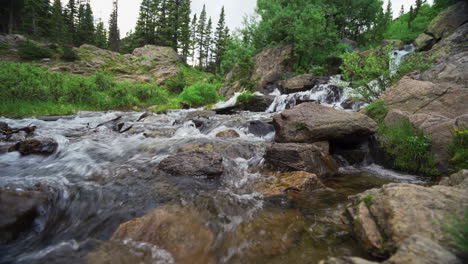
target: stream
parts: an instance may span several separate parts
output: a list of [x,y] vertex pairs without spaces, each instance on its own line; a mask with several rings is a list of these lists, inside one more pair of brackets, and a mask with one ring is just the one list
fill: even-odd
[[[114,243],[107,242],[122,223],[145,215],[154,210],[168,205],[178,208],[192,208],[201,214],[187,215],[201,221],[215,235],[210,247],[213,263],[316,263],[330,256],[368,256],[358,246],[340,219],[347,202],[347,197],[391,182],[426,183],[423,178],[394,172],[372,163],[372,159],[361,165],[342,167],[338,176],[321,179],[328,189],[301,193],[292,199],[285,196],[269,196],[261,194],[254,186],[275,174],[263,167],[265,150],[273,142],[274,132],[258,128],[257,124],[269,124],[274,113],[292,107],[298,99],[312,99],[337,108],[346,98],[346,89],[326,101],[330,85],[324,85],[313,90],[299,94],[282,95],[277,91],[276,99],[265,113],[242,112],[231,115],[213,115],[198,125],[186,117],[198,109],[168,111],[165,115],[147,114],[140,112],[79,112],[76,117],[47,121],[32,118],[19,120],[0,118],[11,127],[37,126],[34,138],[51,139],[58,143],[58,149],[50,156],[35,155],[21,156],[18,152],[0,153],[0,189],[19,191],[36,191],[46,194],[47,202],[42,206],[31,230],[9,244],[0,245],[0,263],[100,263],[103,258],[89,256],[104,246],[111,252],[131,254],[141,263],[175,263],[170,253],[153,245],[128,240]],[[174,177],[161,172],[157,165],[165,158],[176,153],[180,148],[208,147],[223,157],[223,174],[218,180],[200,177]],[[239,138],[218,138],[216,134],[232,128],[239,134]],[[117,129],[113,121],[117,119],[121,126]],[[150,258],[141,251],[151,250]],[[127,248],[129,253],[122,253],[122,247]],[[122,261],[105,263],[127,263]]]

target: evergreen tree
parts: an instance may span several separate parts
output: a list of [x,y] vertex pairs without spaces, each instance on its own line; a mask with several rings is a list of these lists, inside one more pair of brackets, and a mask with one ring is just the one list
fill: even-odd
[[77,5],[75,1],[76,0],[69,0],[69,1],[64,11],[65,25],[66,23],[67,30],[69,37],[70,38],[66,41],[69,43],[73,43],[76,38],[76,27],[78,14]]
[[107,37],[107,31],[102,20],[99,20],[96,27],[94,39],[94,44],[98,47],[103,49],[107,49],[108,48]]
[[171,29],[171,21],[169,21],[168,13],[170,12],[171,0],[162,0],[161,2],[161,6],[158,19],[157,20],[157,30],[156,28],[157,36],[157,44],[159,45],[166,46],[170,46],[171,39],[170,35]]
[[204,5],[198,21],[197,32],[197,45],[199,54],[199,67],[201,68],[203,67],[203,63],[205,58],[204,53],[206,33],[206,9],[205,5]]
[[50,29],[49,24],[51,16],[51,8],[49,0],[24,0],[24,6],[22,10],[21,21],[22,21],[21,26],[22,32],[32,35],[36,37],[45,37],[49,35],[49,31]]
[[225,24],[225,11],[224,7],[222,7],[221,12],[216,29],[214,42],[215,46],[214,48],[213,55],[215,62],[215,72],[219,72],[220,70],[221,60],[225,52],[226,48],[227,40],[228,36],[228,32],[227,28]]
[[192,64],[195,65],[195,56],[197,44],[197,27],[198,25],[197,14],[194,14],[191,24],[190,30],[191,36],[191,48]]
[[179,47],[178,45],[179,35],[179,28],[181,27],[180,12],[179,14],[180,11],[182,0],[167,0],[167,9],[166,13],[167,17],[167,29],[166,34],[167,32],[168,45],[177,51]]
[[415,12],[413,8],[413,6],[410,6],[409,14],[408,23],[408,28],[412,29],[411,28],[411,22],[415,19],[416,15],[415,17]]
[[86,3],[87,4],[80,4],[78,13],[78,17],[77,32],[75,40],[75,45],[79,46],[86,43],[89,44],[94,44],[94,30],[95,32],[93,13],[90,4]]
[[205,62],[205,66],[208,70],[210,67],[210,66],[212,59],[212,51],[211,53],[212,47],[212,21],[211,17],[210,17],[207,24],[205,33],[204,50]]
[[155,23],[159,6],[159,0],[143,0],[140,6],[139,16],[135,30],[135,33],[133,37],[136,42],[137,42],[139,46],[143,46],[147,44],[156,44],[155,33],[155,27],[156,27]]
[[186,63],[188,58],[190,54],[191,42],[191,22],[190,17],[191,11],[190,7],[191,3],[191,0],[182,0],[179,9],[179,16],[180,22],[178,38],[179,46],[181,50],[181,54],[184,61]]
[[399,15],[400,16],[401,16],[405,14],[404,5],[402,5],[401,8]]
[[114,0],[113,5],[113,9],[109,22],[109,36],[108,40],[109,44],[109,47],[111,50],[116,52],[119,51],[120,39],[120,34],[118,26],[118,0]]
[[63,14],[62,5],[60,0],[54,0],[52,11],[50,26],[50,36],[51,40],[55,42],[60,43],[67,42],[65,41],[69,38],[66,37],[67,34],[65,22]]

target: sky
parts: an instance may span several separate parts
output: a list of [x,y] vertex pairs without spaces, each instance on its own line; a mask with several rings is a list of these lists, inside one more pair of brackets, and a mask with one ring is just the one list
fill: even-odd
[[[226,14],[226,22],[228,27],[232,30],[241,27],[243,17],[246,15],[250,15],[254,14],[256,4],[256,0],[192,0],[192,12],[199,14],[204,4],[206,5],[208,16],[211,16],[215,25],[217,23],[220,11],[222,6],[225,6]],[[129,31],[134,29],[138,17],[139,7],[142,0],[119,0],[119,26],[122,37]],[[91,5],[96,19],[100,18],[107,23],[112,9],[112,0],[90,0]],[[391,0],[395,18],[399,13],[402,5],[406,6],[404,11],[408,12],[410,5],[414,4],[415,0]],[[65,5],[69,0],[61,0]],[[433,2],[433,0],[428,0],[429,4]]]

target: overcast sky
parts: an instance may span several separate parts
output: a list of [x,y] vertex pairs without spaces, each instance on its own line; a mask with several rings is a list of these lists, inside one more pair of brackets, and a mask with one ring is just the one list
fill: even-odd
[[[206,4],[208,16],[211,16],[214,24],[216,24],[219,16],[220,11],[222,6],[225,6],[226,12],[226,19],[228,27],[233,30],[241,26],[243,16],[253,14],[256,4],[256,0],[192,0],[192,12],[198,13],[202,10],[203,4]],[[120,27],[122,37],[131,30],[134,29],[138,15],[141,0],[119,0],[119,29]],[[96,19],[101,17],[107,24],[112,8],[112,0],[90,0],[94,14]],[[402,5],[406,6],[404,11],[408,11],[410,5],[414,4],[415,0],[391,0],[394,11],[394,18],[399,14]],[[69,0],[62,0],[65,5]],[[429,4],[433,2],[433,0],[428,0]]]

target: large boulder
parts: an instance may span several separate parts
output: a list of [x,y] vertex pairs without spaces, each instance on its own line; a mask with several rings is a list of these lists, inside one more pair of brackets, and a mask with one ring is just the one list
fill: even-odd
[[204,224],[202,213],[191,207],[182,207],[178,205],[165,205],[144,216],[125,223],[121,224],[112,237],[112,240],[123,241],[129,239],[140,242],[152,244],[169,252],[177,263],[215,263],[212,255],[211,248],[215,241],[214,233]]
[[460,188],[465,188],[465,190],[468,186],[468,170],[464,169],[447,177],[442,178],[439,184],[439,185],[446,186],[450,186]]
[[156,85],[161,85],[165,83],[169,78],[177,76],[180,70],[179,69],[176,64],[170,63],[161,63],[156,65],[155,65],[153,69],[149,71],[155,79],[156,77]]
[[180,57],[179,56],[175,50],[169,47],[158,46],[152,45],[147,45],[145,46],[140,48],[136,48],[133,52],[132,54],[137,57],[140,57],[155,61],[161,63],[175,63],[180,61]]
[[377,132],[377,124],[371,119],[363,114],[346,112],[327,107],[314,103],[304,103],[297,106],[292,109],[286,110],[281,113],[274,116],[273,123],[276,129],[276,134],[275,141],[281,143],[311,143],[321,141],[344,142],[359,142],[364,138]]
[[442,186],[425,187],[409,184],[388,184],[379,189],[372,189],[350,198],[351,202],[346,211],[347,220],[350,227],[362,245],[373,254],[380,257],[385,256],[392,252],[394,248],[398,248],[402,246],[405,240],[414,235],[419,235],[438,243],[443,246],[453,250],[448,237],[448,233],[442,230],[441,224],[446,224],[451,217],[461,217],[468,206],[468,190],[458,188]]
[[293,47],[289,45],[284,47],[276,48],[266,48],[254,57],[254,67],[252,76],[251,80],[255,82],[257,91],[261,91],[265,89],[269,85],[273,84],[280,80],[284,78],[284,76],[293,72],[293,62],[294,64]]
[[304,171],[315,174],[319,176],[325,176],[337,174],[338,167],[334,159],[329,155],[329,146],[328,142],[318,142],[311,144],[285,143],[276,143],[267,148],[265,156],[265,165],[271,169],[284,172],[297,171]]
[[468,3],[465,1],[461,1],[449,7],[432,20],[426,29],[425,33],[432,36],[437,39],[440,39],[449,35],[454,32],[457,28],[463,24],[468,21]]
[[33,228],[35,219],[39,216],[41,209],[47,201],[47,196],[38,192],[21,192],[4,189],[0,191],[0,244],[8,243],[15,240],[23,232],[29,231]]
[[19,152],[23,155],[30,155],[34,154],[39,155],[50,155],[54,153],[57,149],[59,144],[52,140],[38,140],[34,139],[32,140],[26,140],[19,142],[13,146],[9,148],[8,152],[13,152],[17,151]]
[[223,158],[218,154],[210,150],[202,148],[196,149],[183,149],[176,154],[168,157],[162,160],[159,165],[160,170],[173,176],[194,176],[211,178],[215,178],[221,176],[224,170],[222,162],[223,162]]
[[300,92],[309,90],[315,87],[316,85],[323,84],[327,83],[329,79],[327,78],[318,78],[311,74],[303,74],[286,80],[280,81],[278,82],[278,86],[283,94],[287,94]]
[[319,189],[325,189],[326,187],[315,174],[302,171],[292,171],[294,172],[276,173],[272,177],[268,177],[264,182],[259,182],[255,188],[255,191],[263,194],[268,196],[281,195],[286,195],[290,192],[297,193],[313,191]]

